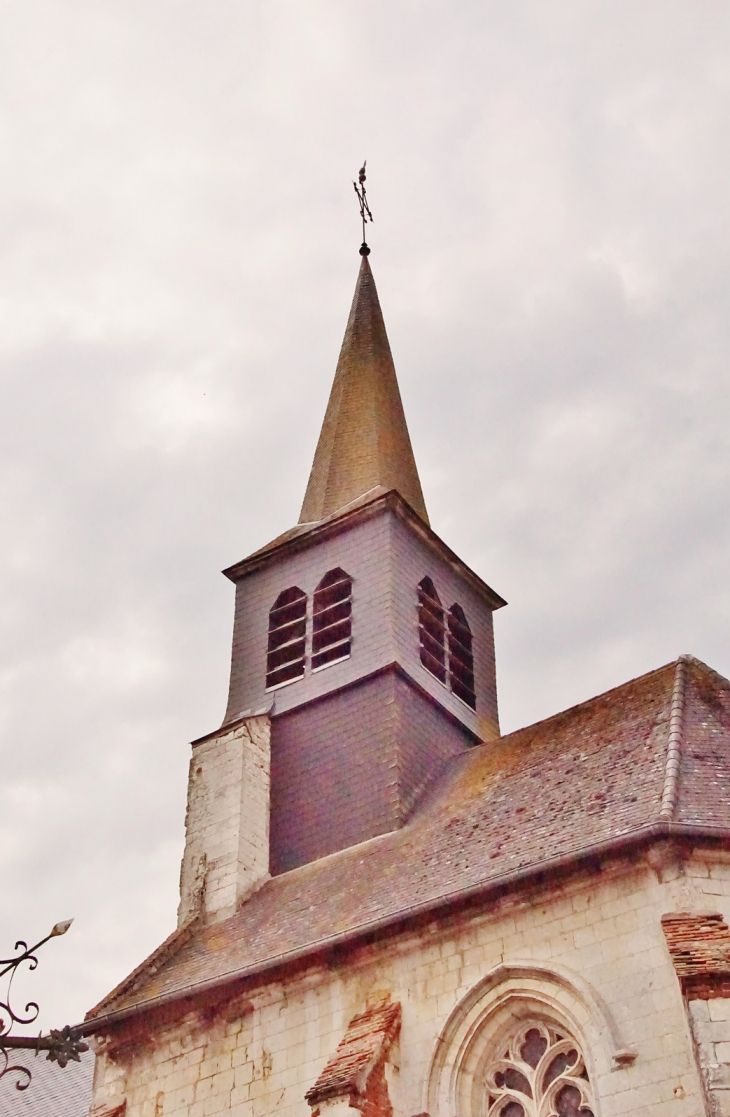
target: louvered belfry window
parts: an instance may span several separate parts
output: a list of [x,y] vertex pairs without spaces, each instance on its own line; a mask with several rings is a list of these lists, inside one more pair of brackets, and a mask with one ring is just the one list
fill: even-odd
[[313,671],[348,657],[351,651],[352,623],[352,579],[342,568],[336,568],[325,574],[315,590],[313,602],[312,653],[311,665]]
[[474,710],[476,706],[472,641],[472,634],[463,610],[458,604],[453,604],[448,613],[448,651],[449,681],[452,692]]
[[420,655],[421,662],[430,672],[443,683],[446,683],[446,645],[445,614],[432,580],[428,577],[424,577],[418,587],[418,608]]
[[472,709],[476,709],[473,650],[473,638],[464,610],[456,603],[452,605],[447,616],[433,582],[428,576],[422,579],[418,586],[418,612],[420,659],[425,668]]
[[268,690],[303,677],[305,668],[307,604],[307,595],[296,586],[280,592],[269,614],[266,685]]

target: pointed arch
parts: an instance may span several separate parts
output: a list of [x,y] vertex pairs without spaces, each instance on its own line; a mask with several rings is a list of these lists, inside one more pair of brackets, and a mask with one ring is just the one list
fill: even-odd
[[272,689],[293,682],[303,677],[305,671],[306,643],[307,595],[298,587],[294,586],[282,591],[277,597],[269,613],[266,674],[266,689]]
[[486,1113],[489,1102],[488,1073],[497,1058],[510,1048],[520,1026],[524,1028],[523,1041],[532,1022],[556,1032],[566,1040],[570,1038],[581,1053],[584,1068],[595,1094],[601,1095],[605,1078],[618,1068],[631,1066],[637,1054],[624,1043],[610,1010],[596,991],[579,975],[557,965],[546,966],[530,961],[498,964],[469,990],[449,1016],[437,1040],[426,1082],[423,1108],[433,1117],[452,1117],[456,1114]]
[[445,613],[432,579],[426,575],[418,585],[418,611],[420,660],[427,670],[443,683],[447,683],[446,660],[446,636]]
[[352,577],[341,568],[337,567],[327,572],[316,587],[313,600],[312,652],[312,671],[328,666],[350,656],[352,635]]
[[472,709],[476,709],[476,701],[472,633],[463,609],[458,603],[454,603],[449,610],[448,619],[448,660],[450,689]]

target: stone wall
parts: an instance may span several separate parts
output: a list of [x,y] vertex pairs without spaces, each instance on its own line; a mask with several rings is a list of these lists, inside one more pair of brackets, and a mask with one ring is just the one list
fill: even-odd
[[[583,1047],[598,1117],[696,1117],[707,1110],[682,996],[662,931],[661,918],[664,912],[706,910],[710,896],[715,911],[730,912],[728,865],[717,854],[654,870],[641,860],[613,862],[592,873],[526,891],[367,945],[247,989],[230,990],[220,1003],[187,1004],[182,1018],[170,1007],[167,1015],[125,1024],[99,1044],[95,1103],[100,1114],[126,1100],[128,1117],[312,1117],[305,1097],[337,1048],[352,1018],[369,1003],[388,997],[402,1006],[399,1065],[386,1067],[394,1116],[466,1117],[449,1093],[458,1076],[464,1033],[487,1027],[494,1011],[517,1013],[520,1005],[568,1025]],[[724,1039],[716,1039],[712,1057],[725,1058]],[[708,1023],[727,1028],[727,1020],[713,1020],[707,1005]]]
[[[686,1003],[695,1052],[704,1086],[707,1108],[712,1117],[725,1117],[730,1114],[730,928],[724,913],[716,909],[701,911],[678,911],[664,915],[662,923],[669,950]],[[730,865],[715,864],[704,882],[704,893],[708,898],[725,894],[712,889],[726,889],[725,881],[730,881]]]
[[268,876],[269,865],[270,749],[270,722],[266,715],[245,718],[233,726],[194,744],[189,771],[185,849],[181,869],[178,927],[200,910],[215,918],[224,918],[234,912],[240,901]]
[[730,1113],[730,998],[713,998],[706,1000],[693,1000],[688,1003],[692,1029],[695,1040],[697,1056],[705,1086],[708,1104],[712,1117],[728,1117]]

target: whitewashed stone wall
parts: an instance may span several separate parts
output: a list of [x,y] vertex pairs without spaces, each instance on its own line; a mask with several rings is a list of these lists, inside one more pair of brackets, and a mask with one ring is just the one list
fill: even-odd
[[194,745],[189,771],[185,849],[181,869],[178,927],[202,907],[211,918],[222,919],[233,913],[246,895],[267,878],[269,869],[270,727],[268,715],[245,718],[232,728]]
[[[400,1066],[389,1068],[395,1117],[413,1117],[434,1104],[434,1069],[444,1061],[449,1029],[477,985],[506,965],[534,973],[523,980],[530,998],[563,1011],[583,1044],[596,1100],[596,1117],[696,1117],[705,1112],[704,1096],[682,997],[660,925],[661,914],[674,910],[706,910],[711,896],[713,908],[730,914],[728,864],[697,857],[685,865],[653,870],[643,863],[613,863],[601,872],[494,903],[487,910],[431,924],[414,933],[356,950],[348,959],[292,975],[289,981],[263,984],[218,1011],[213,1023],[194,1012],[146,1037],[137,1031],[126,1049],[100,1049],[95,1096],[96,1113],[126,1101],[128,1117],[310,1117],[304,1096],[341,1040],[350,1019],[371,999],[387,995],[401,1002]],[[520,976],[511,968],[511,996],[519,995]],[[437,1113],[431,1117],[480,1117],[475,1114]],[[591,993],[581,997],[571,990],[571,974],[577,988]],[[624,1051],[624,1065],[616,1069],[616,1054]],[[725,1058],[721,1039],[714,1053]]]

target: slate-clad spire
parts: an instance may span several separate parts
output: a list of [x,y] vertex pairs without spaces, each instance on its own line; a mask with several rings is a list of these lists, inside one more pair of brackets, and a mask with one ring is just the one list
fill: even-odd
[[375,489],[395,489],[427,524],[428,518],[405,418],[393,361],[372,273],[367,256],[363,255],[353,301],[331,392],[300,516],[300,523],[319,521]]

